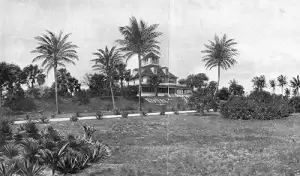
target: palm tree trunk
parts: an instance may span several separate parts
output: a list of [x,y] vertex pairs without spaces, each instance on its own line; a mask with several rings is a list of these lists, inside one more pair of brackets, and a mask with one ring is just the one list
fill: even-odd
[[142,111],[141,104],[141,94],[142,90],[141,81],[142,80],[141,73],[141,56],[142,55],[138,54],[138,59],[139,71],[138,69],[139,75],[139,111]]
[[158,93],[157,89],[159,88],[155,87],[155,95],[157,98],[158,94]]
[[110,78],[109,82],[111,91],[112,101],[113,105],[113,109],[117,109],[115,107],[114,95],[112,85],[112,81],[110,80],[112,80],[110,76],[109,80]]
[[218,64],[218,81],[215,93],[215,96],[213,97],[215,97],[219,89],[220,75],[220,64]]
[[121,108],[123,111],[123,101],[124,97],[123,84],[123,79],[121,79]]
[[57,75],[57,66],[54,66],[54,72],[55,86],[55,96],[56,106],[56,110],[57,114],[59,114],[59,110],[58,99],[58,90]]
[[2,107],[2,87],[0,87],[0,107]]

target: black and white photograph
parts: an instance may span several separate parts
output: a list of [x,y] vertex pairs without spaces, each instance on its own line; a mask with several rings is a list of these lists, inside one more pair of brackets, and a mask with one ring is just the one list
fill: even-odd
[[300,51],[300,1],[292,0],[150,0],[0,0],[0,176],[267,176],[300,176]]

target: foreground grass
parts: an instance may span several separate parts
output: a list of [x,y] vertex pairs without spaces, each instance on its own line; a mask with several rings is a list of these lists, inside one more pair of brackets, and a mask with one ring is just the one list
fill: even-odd
[[[67,133],[82,135],[81,123],[93,124],[98,129],[93,138],[102,141],[108,144],[114,148],[114,153],[112,157],[101,164],[95,165],[77,175],[170,175],[258,175],[297,175],[300,171],[300,137],[299,133],[300,129],[300,124],[299,115],[294,115],[289,118],[271,121],[244,121],[223,119],[217,114],[212,114],[202,117],[192,115],[166,116],[157,116],[141,118],[117,119],[93,120],[85,122],[68,122],[50,123],[63,134],[69,134]],[[46,125],[40,125],[41,128]]]

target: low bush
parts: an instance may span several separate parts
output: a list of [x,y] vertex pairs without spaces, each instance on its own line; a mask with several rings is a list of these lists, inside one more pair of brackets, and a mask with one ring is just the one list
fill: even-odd
[[[289,106],[287,101],[282,99],[276,98],[262,100],[260,98],[248,97],[231,97],[227,102],[222,104],[221,107],[221,113],[224,118],[248,120],[251,119],[268,120],[285,117],[289,116],[290,110],[290,106]],[[262,94],[258,94],[263,96],[260,97],[263,99],[267,97]]]
[[120,115],[120,111],[118,109],[114,109],[113,112],[114,115]]
[[103,117],[102,119],[103,115],[102,111],[97,111],[96,114],[96,119],[100,120],[103,119]]
[[291,108],[294,113],[299,113],[300,111],[300,97],[293,97],[289,100],[288,104],[289,104]]
[[4,118],[5,119],[0,119],[0,146],[4,145],[7,141],[12,139],[13,133],[12,135],[12,130],[10,126],[10,122],[9,120]]
[[175,115],[179,115],[179,111],[177,110],[175,110],[174,113]]
[[152,113],[152,108],[149,108],[148,111],[148,113]]
[[49,119],[45,116],[44,115],[40,117],[39,120],[41,123],[48,123],[49,121]]
[[38,129],[35,122],[29,121],[24,124],[20,125],[20,127],[18,129],[18,133],[22,135],[22,138],[28,138],[39,139],[41,137],[39,133]]
[[128,118],[128,115],[129,113],[125,111],[123,112],[122,113],[122,118]]
[[77,122],[79,119],[77,115],[78,114],[74,114],[70,117],[70,121],[73,122]]
[[147,113],[143,111],[141,112],[140,113],[141,118],[142,117],[146,117],[147,115]]

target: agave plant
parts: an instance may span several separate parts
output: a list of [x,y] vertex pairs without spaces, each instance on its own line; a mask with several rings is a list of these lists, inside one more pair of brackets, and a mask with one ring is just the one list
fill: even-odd
[[93,133],[97,130],[93,127],[95,126],[91,126],[86,124],[82,126],[84,127],[83,128],[85,133],[85,139],[89,140],[90,138],[91,140]]
[[68,152],[67,154],[58,161],[57,170],[62,173],[65,174],[69,174],[67,173],[73,174],[77,173],[79,171],[84,169],[88,167],[88,160],[89,160],[88,156],[87,156],[83,154],[72,152]]
[[17,168],[16,170],[16,165],[15,163],[7,165],[6,165],[3,163],[1,163],[0,166],[0,175],[3,176],[11,176],[16,175],[14,174],[18,172]]
[[49,166],[52,170],[52,175],[56,174],[55,173],[56,168],[57,170],[58,163],[61,159],[65,155],[67,151],[67,147],[69,146],[69,143],[67,143],[53,151],[47,149],[43,150],[42,151],[42,157],[43,163]]
[[42,155],[41,151],[41,147],[36,140],[28,138],[25,138],[19,143],[22,149],[22,157],[27,160],[29,161],[27,162],[33,163],[37,162],[41,156]]
[[22,125],[20,125],[19,131],[23,131],[26,136],[30,138],[39,139],[40,137],[40,135],[37,126],[36,128],[36,123],[31,121],[28,121],[28,122]]
[[23,159],[22,161],[18,163],[18,166],[20,170],[24,175],[29,176],[41,176],[41,174],[45,169],[47,167],[43,166],[40,166],[37,162],[33,163],[31,162],[27,159]]
[[16,145],[9,143],[11,144],[8,144],[4,145],[1,149],[0,156],[0,160],[5,161],[14,159],[19,157],[19,147]]

